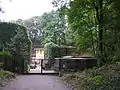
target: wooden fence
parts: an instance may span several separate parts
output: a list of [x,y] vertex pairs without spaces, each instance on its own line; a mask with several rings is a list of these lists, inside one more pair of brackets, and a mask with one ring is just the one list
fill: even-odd
[[83,70],[87,68],[91,68],[96,65],[97,61],[97,59],[93,57],[74,57],[70,58],[55,58],[54,69],[57,71],[70,71]]

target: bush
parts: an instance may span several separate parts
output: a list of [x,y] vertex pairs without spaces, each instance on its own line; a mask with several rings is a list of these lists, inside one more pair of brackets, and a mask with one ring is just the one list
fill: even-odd
[[90,71],[88,77],[89,75],[89,77],[86,82],[86,86],[88,90],[120,90],[120,85],[119,87],[120,83],[119,80],[120,82],[120,65],[118,64],[113,64],[111,65],[106,65],[96,69],[94,69]]
[[[19,72],[23,73],[27,71],[27,68],[26,68],[29,61],[31,49],[31,45],[32,43],[28,36],[26,27],[16,24],[12,23],[4,22],[0,22],[0,37],[1,43],[0,43],[1,45],[0,50],[3,51],[9,51],[11,53],[12,57],[7,56],[3,56],[3,58],[0,57],[0,59],[4,62],[4,66],[3,66],[5,70],[14,71],[11,69],[14,69],[19,68]],[[6,53],[2,52],[0,52],[4,54]]]
[[73,73],[68,75],[69,74],[65,74],[64,79],[64,80],[73,84],[74,84],[74,85],[77,89],[78,90],[120,90],[120,81],[119,83],[120,79],[120,64],[113,64],[109,65],[105,65],[99,68],[88,69],[84,71],[80,72]]
[[4,80],[5,79],[10,79],[15,77],[14,74],[8,71],[0,70],[0,79]]
[[8,83],[8,82],[14,78],[15,78],[15,75],[12,73],[8,71],[0,70],[0,87],[2,87]]
[[12,71],[12,58],[9,52],[0,52],[0,67],[6,70]]

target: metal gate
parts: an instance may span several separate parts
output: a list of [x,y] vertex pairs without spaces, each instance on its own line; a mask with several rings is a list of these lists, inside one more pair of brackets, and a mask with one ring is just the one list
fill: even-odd
[[34,68],[31,68],[29,71],[30,74],[43,74],[41,75],[46,74],[59,74],[57,72],[50,67],[49,66],[47,63],[48,60],[44,59],[41,59],[39,63],[37,64],[35,64],[35,68],[33,64],[33,66]]
[[42,59],[41,62],[41,74],[58,74],[52,67],[52,66],[48,64],[49,60],[45,59]]

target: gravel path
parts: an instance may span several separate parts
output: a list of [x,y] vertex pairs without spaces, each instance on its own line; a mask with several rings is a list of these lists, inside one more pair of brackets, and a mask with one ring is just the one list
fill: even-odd
[[60,77],[55,76],[45,75],[23,75],[16,78],[16,79],[4,87],[2,88],[0,88],[0,90],[71,90],[71,89],[66,87],[59,78]]

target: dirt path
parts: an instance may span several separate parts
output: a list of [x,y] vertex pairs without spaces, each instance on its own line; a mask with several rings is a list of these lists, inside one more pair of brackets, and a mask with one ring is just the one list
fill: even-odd
[[58,78],[60,77],[54,76],[40,75],[22,75],[24,76],[20,76],[15,79],[17,80],[15,80],[10,83],[5,87],[4,88],[0,88],[0,90],[72,90],[70,88],[68,89],[63,83],[62,85],[62,81]]

